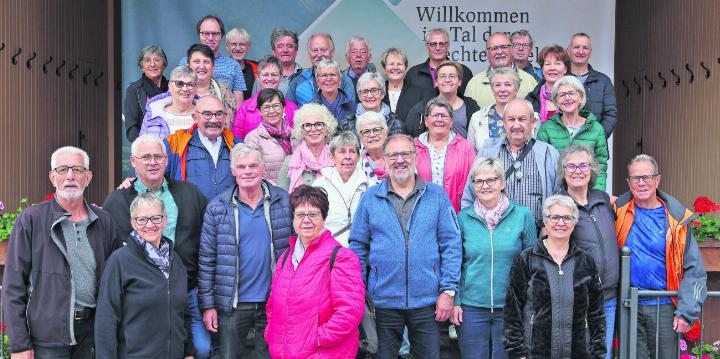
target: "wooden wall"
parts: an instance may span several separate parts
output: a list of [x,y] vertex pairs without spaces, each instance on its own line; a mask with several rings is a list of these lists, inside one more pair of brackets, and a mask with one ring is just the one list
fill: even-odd
[[[677,197],[689,207],[698,195],[707,195],[716,200],[720,199],[720,108],[720,2],[713,0],[684,1],[680,0],[640,0],[636,1],[617,1],[615,65],[615,85],[618,103],[618,124],[615,131],[614,168],[614,187],[617,194],[629,189],[624,179],[627,175],[626,165],[633,156],[643,152],[652,155],[658,160],[662,177],[661,188]],[[710,75],[706,78],[707,71],[700,66],[706,66]],[[694,74],[692,81],[687,66]]]
[[[36,202],[53,190],[48,178],[50,154],[57,148],[66,145],[78,146],[86,150],[91,156],[90,166],[94,173],[94,179],[86,193],[91,201],[101,203],[114,181],[115,143],[114,133],[116,94],[113,84],[117,73],[114,52],[117,39],[114,34],[117,1],[77,0],[3,0],[0,4],[0,47],[5,46],[0,52],[0,201],[15,207],[21,197],[29,197],[31,202]],[[47,62],[47,74],[42,65]],[[11,60],[17,52],[16,63]]]

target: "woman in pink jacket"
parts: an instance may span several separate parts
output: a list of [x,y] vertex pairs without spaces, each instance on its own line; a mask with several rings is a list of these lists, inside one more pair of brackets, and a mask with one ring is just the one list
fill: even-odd
[[430,100],[425,107],[424,119],[427,131],[419,135],[415,140],[417,151],[417,174],[425,180],[442,186],[448,194],[455,211],[459,213],[462,194],[473,162],[475,158],[475,153],[471,144],[464,138],[452,130],[453,120],[453,113],[451,104],[442,97],[437,97]]
[[266,306],[267,322],[265,337],[272,358],[283,359],[331,358],[336,359],[355,358],[358,348],[359,335],[358,328],[364,312],[364,287],[358,258],[352,251],[341,246],[323,226],[329,210],[329,201],[324,189],[301,184],[290,196],[290,204],[293,215],[293,226],[298,237],[290,237],[290,247],[280,255],[272,281],[271,290]]
[[248,133],[244,140],[245,143],[250,144],[262,150],[262,158],[265,165],[264,178],[271,182],[275,186],[277,183],[280,169],[286,158],[292,154],[292,145],[291,141],[292,129],[284,120],[284,105],[283,107],[284,98],[283,94],[278,90],[270,88],[262,89],[256,96],[258,108],[262,114],[262,121],[256,128]]
[[[233,123],[232,129],[235,136],[243,139],[260,124],[263,119],[262,113],[257,101],[260,90],[254,96],[244,101],[237,109]],[[258,80],[261,89],[271,88],[277,90],[279,86],[282,75],[280,62],[275,56],[267,56],[258,63]],[[284,121],[291,129],[293,125],[293,114],[298,109],[297,105],[288,99],[284,99],[283,113]]]

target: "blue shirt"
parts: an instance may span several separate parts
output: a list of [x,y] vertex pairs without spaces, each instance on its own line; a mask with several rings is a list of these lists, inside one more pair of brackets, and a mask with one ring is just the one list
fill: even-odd
[[[664,205],[653,209],[641,208],[636,206],[633,223],[625,243],[631,250],[631,276],[630,281],[632,285],[642,290],[667,290],[666,248],[667,216]],[[653,305],[657,303],[656,299],[652,297],[640,298],[639,305]],[[670,298],[662,298],[659,304],[666,304],[671,303]]]
[[[244,77],[242,71],[242,69],[237,61],[223,54],[219,54],[214,60],[214,68],[212,76],[214,78],[228,86],[233,92],[238,91],[244,91],[247,89]],[[185,66],[188,64],[187,59],[187,55],[180,60],[179,66]]]
[[264,204],[265,198],[262,198],[254,210],[236,198],[239,211],[239,224],[238,228],[239,242],[239,266],[238,289],[238,302],[244,303],[265,302],[269,293],[271,281],[271,255],[270,251],[271,235],[264,214]]

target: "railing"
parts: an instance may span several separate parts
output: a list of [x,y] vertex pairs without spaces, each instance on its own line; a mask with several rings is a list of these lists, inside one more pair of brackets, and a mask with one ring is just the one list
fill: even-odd
[[[638,305],[640,298],[644,298],[653,297],[657,298],[656,311],[656,319],[659,319],[660,307],[660,299],[678,295],[676,291],[663,291],[641,290],[635,287],[630,287],[630,250],[627,246],[621,249],[620,274],[620,289],[618,307],[617,333],[618,337],[618,351],[617,356],[621,359],[637,359],[637,341]],[[658,338],[659,328],[659,320],[655,320],[658,324],[656,326],[655,348],[648,348],[648,351],[655,353],[655,358],[657,358],[659,353],[659,342]],[[720,297],[720,291],[707,291],[707,297]],[[680,353],[680,346],[676,345],[677,351],[675,357],[679,357]],[[700,342],[703,343],[703,327],[701,327]],[[681,334],[677,334],[676,337],[678,343],[681,338]],[[700,319],[703,323],[703,312],[701,309]],[[701,354],[702,356],[702,346],[700,346]]]

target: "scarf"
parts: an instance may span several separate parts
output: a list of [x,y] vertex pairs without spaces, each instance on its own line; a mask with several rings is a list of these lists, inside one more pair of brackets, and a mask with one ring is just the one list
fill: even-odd
[[168,87],[168,81],[163,75],[161,79],[160,88],[150,79],[143,73],[141,78],[142,80],[141,86],[142,86],[148,98],[149,99],[158,95],[162,93],[168,92],[169,88]]
[[544,83],[541,87],[539,92],[540,98],[540,111],[539,115],[542,123],[546,122],[548,118],[548,111],[546,101],[552,101],[552,94],[551,89],[547,88],[547,83]]
[[161,270],[166,279],[169,278],[170,270],[170,247],[166,239],[161,239],[158,249],[149,242],[145,240],[135,231],[132,231],[131,236],[144,250],[151,262]]
[[379,183],[387,178],[388,173],[384,167],[379,167],[372,159],[367,151],[364,148],[361,152],[362,161],[363,165],[363,169],[368,179],[370,179]]
[[509,206],[509,201],[506,195],[501,193],[500,198],[497,204],[494,208],[487,208],[480,202],[479,198],[475,198],[474,207],[475,211],[478,215],[484,219],[491,233],[499,222],[502,215],[507,209]]
[[312,172],[316,175],[316,179],[322,177],[320,169],[333,166],[332,162],[329,155],[329,147],[326,143],[321,152],[319,158],[316,158],[310,150],[305,141],[301,141],[301,142],[292,154],[288,163],[288,174],[290,178],[290,184],[288,192],[292,193],[295,188],[303,184],[303,172],[308,171]]
[[292,153],[291,134],[292,131],[287,124],[284,118],[281,121],[281,128],[274,127],[265,121],[261,121],[262,125],[264,126],[267,131],[269,135],[277,141],[284,151],[286,155],[290,155]]
[[[386,104],[387,103],[381,102],[381,107],[379,113],[384,116],[387,120],[391,112],[391,111],[390,107]],[[356,111],[356,118],[368,111],[364,109],[363,105],[362,104],[358,104]]]

